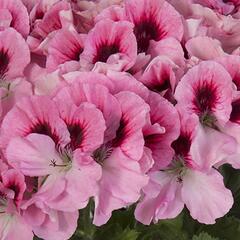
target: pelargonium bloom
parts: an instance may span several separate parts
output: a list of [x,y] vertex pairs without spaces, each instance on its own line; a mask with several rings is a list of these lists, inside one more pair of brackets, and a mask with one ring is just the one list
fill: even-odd
[[229,120],[231,109],[232,96],[233,92],[232,87],[232,81],[230,76],[228,72],[219,64],[215,62],[211,61],[205,61],[194,67],[189,70],[183,77],[176,88],[175,97],[177,101],[177,107],[185,111],[189,114],[197,114],[201,123],[211,127],[216,128],[218,124],[223,125]]
[[23,71],[30,61],[30,52],[28,47],[25,41],[21,35],[15,30],[13,28],[9,28],[5,30],[0,32],[0,76],[1,82],[10,81],[14,79],[15,78],[24,76],[23,75]]
[[[151,93],[148,98],[147,102],[150,107],[150,118],[152,125],[157,124],[164,128],[164,132],[159,133],[148,131],[148,127],[145,127],[143,133],[144,134],[145,146],[151,150],[153,159],[154,159],[154,164],[153,169],[157,169],[165,167],[170,163],[173,157],[174,153],[173,148],[172,150],[171,143],[176,140],[179,135],[180,127],[180,123],[178,114],[176,110],[172,104],[162,97],[155,93]],[[158,111],[159,108],[162,111]]]
[[22,2],[21,0],[4,0],[0,1],[0,30],[4,30],[10,27],[11,27],[17,30],[23,37],[27,37],[29,33],[30,28],[29,21],[29,16],[26,8]]
[[147,67],[140,78],[139,79],[141,82],[151,90],[155,92],[157,92],[163,95],[164,96],[167,91],[173,92],[174,91],[177,84],[177,81],[176,76],[174,72],[174,67],[176,70],[177,66],[168,58],[160,57],[157,57],[152,60]]
[[86,39],[86,43],[82,54],[83,64],[83,68],[86,63],[93,64],[100,62],[114,65],[119,64],[120,70],[127,70],[132,67],[136,60],[137,52],[137,46],[136,39],[133,33],[133,25],[125,21],[118,22],[114,22],[108,19],[100,21],[96,24],[94,28],[90,31]]
[[47,69],[50,71],[56,70],[61,64],[74,64],[76,65],[76,69],[80,68],[79,62],[80,58],[80,54],[82,53],[84,46],[85,39],[85,35],[83,34],[79,34],[73,30],[69,30],[63,29],[61,31],[60,29],[49,43],[48,54],[46,64]]
[[[83,78],[83,82],[79,80],[59,91],[55,98],[56,103],[61,99],[64,101],[72,101],[77,106],[86,101],[90,102],[103,112],[107,127],[103,144],[94,150],[91,157],[102,167],[102,176],[98,185],[98,191],[95,197],[95,207],[94,224],[101,225],[107,222],[111,215],[112,211],[126,206],[138,200],[141,188],[147,183],[147,176],[141,170],[139,162],[144,150],[144,142],[142,130],[145,124],[149,110],[148,105],[140,97],[133,93],[126,91],[121,91],[114,96],[110,94],[106,86],[101,85],[101,81],[98,82],[91,77],[100,75],[97,74],[79,74],[78,78]],[[113,102],[110,105],[109,101]],[[133,182],[131,179],[135,179]]]
[[4,240],[16,239],[25,240],[29,240],[33,239],[33,233],[31,228],[24,219],[21,215],[20,209],[20,205],[26,188],[26,183],[25,185],[24,177],[21,173],[14,169],[4,170],[1,166],[0,172],[1,170],[0,193],[0,238]]
[[[228,157],[229,154],[234,154],[236,147],[234,140],[230,137],[227,139],[220,133],[212,129],[208,128],[208,134],[206,134],[195,115],[190,116],[181,116],[181,132],[179,137],[172,144],[175,154],[169,166],[158,170],[149,171],[150,180],[148,185],[143,190],[144,194],[143,199],[137,206],[135,213],[137,220],[145,224],[149,224],[153,219],[154,223],[160,219],[173,218],[177,216],[182,210],[185,204],[189,210],[192,217],[202,223],[211,224],[215,223],[215,219],[223,216],[229,211],[233,203],[233,198],[230,190],[226,189],[223,182],[223,178],[217,170],[212,168],[214,164]],[[216,143],[216,136],[219,139]],[[208,196],[207,199],[202,196]]]
[[58,30],[63,28],[64,27],[69,28],[67,27],[72,26],[72,20],[73,22],[71,11],[70,3],[64,0],[65,1],[59,1],[55,2],[55,0],[52,5],[47,1],[42,0],[39,3],[41,7],[41,3],[44,2],[51,6],[49,10],[44,13],[40,11],[39,13],[37,12],[34,14],[40,14],[40,18],[39,16],[34,16],[36,17],[36,21],[33,25],[33,29],[28,37],[27,41],[29,45],[32,52],[37,52],[35,53],[41,54],[46,51],[47,45],[51,35],[55,35],[53,34]]
[[153,0],[145,0],[141,1],[135,0],[127,0],[125,3],[125,9],[127,17],[127,20],[131,21],[134,25],[134,32],[137,40],[138,48],[138,53],[147,52],[151,46],[151,41],[159,41],[166,38],[171,37],[175,38],[180,41],[183,35],[183,27],[180,15],[178,13],[169,3],[165,1]]
[[[101,169],[90,157],[91,152],[102,144],[105,128],[105,122],[101,112],[94,106],[88,103],[84,103],[78,107],[65,104],[65,118],[66,124],[60,119],[59,114],[53,102],[45,97],[31,97],[19,102],[25,107],[25,113],[16,106],[13,112],[9,111],[8,125],[11,120],[11,115],[21,119],[15,128],[12,136],[11,136],[7,145],[6,154],[9,164],[23,173],[27,176],[34,177],[45,177],[43,188],[47,185],[49,189],[44,191],[40,188],[33,198],[37,198],[39,195],[48,200],[48,206],[58,210],[73,211],[86,206],[89,198],[95,194],[97,185],[96,184],[101,175]],[[60,186],[64,186],[60,192],[50,197],[48,195],[55,186],[56,183]],[[84,190],[81,183],[75,179],[87,179],[88,185]],[[96,136],[91,129],[96,127],[98,131]],[[64,109],[62,104],[61,113],[64,114]],[[53,112],[47,112],[51,109],[48,107],[52,107]],[[29,120],[26,116],[32,116]],[[46,111],[44,115],[42,111]],[[9,126],[5,123],[5,127]]]

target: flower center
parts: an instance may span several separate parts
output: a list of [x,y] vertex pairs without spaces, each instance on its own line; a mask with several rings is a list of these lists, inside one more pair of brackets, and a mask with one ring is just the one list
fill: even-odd
[[8,52],[6,51],[3,50],[5,49],[1,49],[0,52],[0,77],[3,81],[4,80],[7,70],[8,72],[8,67],[10,60],[8,54]]
[[104,161],[112,154],[113,150],[113,148],[108,144],[103,144],[102,146],[97,149],[93,152],[92,157],[95,161],[101,165],[103,165]]
[[58,151],[60,158],[63,161],[60,163],[58,163],[56,159],[52,159],[49,165],[50,166],[54,167],[58,167],[60,169],[64,171],[67,171],[71,169],[72,165],[73,152],[70,147],[67,147],[63,148],[59,147],[58,150]]
[[93,63],[95,63],[99,61],[102,62],[107,62],[108,58],[112,55],[118,53],[120,51],[119,46],[119,44],[118,43],[106,44],[108,43],[103,43],[97,47],[97,53],[95,58],[94,59]]
[[171,173],[177,176],[177,182],[181,183],[183,181],[183,177],[186,173],[188,168],[187,167],[185,161],[185,159],[179,156],[175,156],[169,167],[165,170],[163,171],[170,173]]
[[30,133],[34,133],[46,135],[50,137],[55,143],[56,144],[58,144],[60,140],[58,136],[57,136],[55,132],[47,122],[43,121],[39,122],[33,125],[26,135]]
[[208,127],[218,130],[217,124],[217,120],[215,116],[207,111],[203,113],[202,113],[199,118],[201,124]]
[[0,214],[3,213],[5,213],[5,210],[7,206],[7,199],[5,194],[1,192],[0,193]]
[[233,122],[240,124],[240,99],[235,100],[237,101],[232,102],[232,111],[230,117],[230,121]]
[[213,108],[214,109],[218,99],[217,98],[217,88],[214,83],[211,83],[205,82],[203,83],[195,89],[195,98],[193,102],[194,106],[195,106],[194,109],[198,115],[200,115],[207,112],[212,112]]
[[146,52],[148,50],[150,42],[150,40],[153,40],[157,41],[161,39],[165,34],[165,32],[160,29],[159,23],[157,23],[154,19],[148,18],[146,19],[142,19],[140,22],[136,23],[135,24],[134,33],[136,37],[137,41],[138,49],[138,53]]
[[79,123],[70,123],[72,124],[67,124],[67,127],[70,134],[71,142],[69,144],[69,149],[70,147],[73,151],[74,150],[80,147],[84,138],[84,133],[83,129]]

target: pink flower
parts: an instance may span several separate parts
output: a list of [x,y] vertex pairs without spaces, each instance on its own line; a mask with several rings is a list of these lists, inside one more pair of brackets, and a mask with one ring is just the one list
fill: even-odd
[[[16,127],[7,146],[6,154],[9,164],[20,170],[24,175],[34,177],[46,177],[43,187],[48,186],[48,190],[41,193],[41,189],[35,196],[42,195],[42,199],[48,199],[48,206],[58,210],[72,211],[86,206],[89,198],[95,194],[97,185],[96,184],[101,175],[101,169],[90,157],[91,152],[102,144],[105,128],[105,123],[100,111],[96,109],[93,105],[86,103],[81,104],[79,107],[73,106],[69,109],[67,103],[61,103],[60,116],[54,104],[44,96],[26,99],[22,102],[28,115],[32,116],[31,120],[26,118],[27,115],[21,111],[9,112],[9,114],[14,114],[16,118],[22,119]],[[62,185],[63,182],[65,186],[59,194],[53,195],[50,199],[49,195],[56,184]],[[84,190],[80,182],[87,181],[89,185]],[[48,109],[44,107],[40,110],[39,104],[43,105],[44,100],[48,105]],[[51,105],[55,111],[55,117],[52,112],[48,112]],[[41,115],[43,109],[47,115]],[[93,131],[96,127],[96,136]],[[61,137],[65,137],[64,141]],[[9,121],[12,121],[10,116]],[[60,118],[61,116],[65,123]]]
[[[24,180],[24,176],[17,171],[13,169],[1,171],[0,192],[0,238],[4,240],[17,239],[22,239],[20,240],[28,239],[33,239],[33,235],[31,227],[26,223],[25,219],[21,216],[19,207],[22,200],[24,191],[25,191],[26,187]],[[19,235],[20,231],[22,233]]]
[[5,150],[9,142],[9,141],[16,137],[24,137],[32,133],[43,134],[48,136],[53,139],[53,141],[61,146],[66,145],[70,140],[69,131],[68,133],[67,127],[64,122],[60,117],[57,108],[56,104],[46,96],[39,97],[37,96],[33,96],[28,98],[24,98],[15,105],[8,113],[4,119],[2,124],[1,133],[1,146]]
[[10,81],[14,79],[15,78],[23,76],[23,71],[30,61],[30,54],[29,49],[25,41],[21,35],[15,30],[11,28],[9,28],[5,30],[0,32],[0,77],[2,81]]
[[211,61],[203,62],[189,70],[181,80],[176,88],[175,97],[177,101],[177,108],[182,110],[189,114],[197,114],[201,123],[204,125],[216,128],[218,124],[223,125],[228,121],[230,116],[231,110],[231,104],[233,91],[232,90],[231,78],[227,71],[219,64],[215,62]]
[[177,65],[174,64],[170,59],[162,57],[155,57],[149,64],[143,73],[139,80],[152,91],[160,93],[163,97],[168,91],[172,92],[174,91],[177,84],[176,74],[175,76],[174,68],[177,69]]
[[17,30],[23,37],[27,37],[29,33],[30,28],[29,21],[29,16],[26,8],[23,4],[21,0],[4,0],[0,1],[0,11],[1,15],[0,20],[0,30],[4,30],[8,28],[9,27],[11,27]]
[[179,42],[182,38],[183,32],[183,27],[180,16],[178,13],[171,5],[164,1],[154,0],[144,0],[140,2],[136,0],[127,0],[125,6],[126,14],[128,20],[134,23],[134,32],[137,40],[138,48],[138,53],[147,52],[151,44],[152,40],[157,42],[161,40],[170,37],[176,38]]
[[99,225],[106,223],[111,216],[112,211],[126,206],[137,201],[140,196],[140,191],[142,187],[146,185],[148,179],[142,172],[139,163],[135,160],[140,160],[143,153],[143,148],[144,142],[142,134],[142,128],[144,125],[148,109],[146,105],[137,95],[126,92],[120,92],[117,96],[117,98],[120,103],[123,115],[122,116],[119,127],[116,133],[116,138],[101,147],[94,152],[93,158],[102,165],[102,177],[99,183],[99,190],[98,195],[95,196],[95,207],[94,224]]
[[[31,51],[41,54],[46,51],[47,46],[49,41],[56,31],[65,27],[67,28],[72,25],[73,17],[70,9],[71,9],[70,2],[69,4],[66,0],[62,1],[54,1],[50,3],[47,1],[41,0],[35,7],[32,11],[34,11],[33,16],[33,22],[35,18],[36,20],[33,24],[32,22],[33,28],[27,40],[30,47]],[[46,9],[42,9],[45,3],[47,5]],[[50,9],[47,8],[50,7]]]
[[[152,125],[158,124],[164,128],[164,132],[153,132],[149,131],[148,127],[144,127],[144,134],[145,146],[151,150],[154,161],[154,168],[158,168],[157,169],[165,167],[170,163],[173,157],[174,153],[173,149],[171,147],[172,142],[177,139],[179,135],[180,127],[180,123],[178,114],[176,110],[173,105],[163,98],[157,94],[151,93],[148,98],[148,103],[150,107],[150,119]],[[157,110],[161,109],[161,111]]]
[[[118,93],[114,96],[110,94],[106,86],[110,87],[110,91],[114,93],[114,86],[111,90],[111,81],[102,75],[94,73],[76,73],[74,83],[68,87],[63,88],[54,99],[60,103],[60,99],[66,102],[72,102],[78,106],[83,102],[89,101],[101,110],[105,119],[107,128],[106,130],[103,144],[94,150],[92,154],[92,159],[102,167],[102,176],[98,185],[98,191],[95,196],[95,209],[94,224],[101,225],[107,222],[111,215],[112,211],[126,206],[138,200],[141,188],[147,183],[147,177],[142,171],[138,162],[143,155],[144,142],[142,129],[147,119],[147,115],[149,108],[142,98],[131,92],[121,90],[120,87],[120,77],[115,80],[119,85],[115,90]],[[133,181],[128,181],[131,179],[136,179]],[[128,85],[123,84],[126,88]],[[110,77],[114,78],[114,74]],[[68,75],[71,76],[70,72]]]
[[[118,102],[115,97],[110,94],[107,88],[99,84],[94,84],[97,82],[90,82],[92,81],[96,81],[95,78],[99,78],[99,81],[104,80],[104,76],[99,75],[94,73],[80,73],[80,74],[72,85],[63,88],[59,91],[54,99],[57,103],[63,101],[75,104],[77,106],[84,102],[88,102],[95,105],[102,113],[104,117],[106,126],[106,130],[104,134],[104,141],[108,141],[114,138],[116,133],[117,128],[118,128],[121,115],[121,110]],[[81,84],[81,80],[84,80],[85,82]],[[76,80],[80,80],[79,82]]]
[[27,224],[32,227],[34,234],[43,239],[48,240],[56,239],[57,240],[65,240],[71,238],[77,227],[78,211],[70,212],[66,212],[58,211],[51,209],[47,208],[41,201],[37,201],[34,203],[29,205],[27,204],[23,207],[27,209],[23,210],[23,216]]
[[[179,137],[172,144],[175,154],[170,165],[166,168],[156,171],[149,172],[150,179],[149,184],[143,189],[144,195],[143,199],[137,206],[135,213],[135,218],[145,224],[149,224],[153,219],[154,223],[160,219],[173,218],[177,216],[182,210],[185,204],[189,210],[192,217],[202,223],[209,224],[215,223],[215,219],[223,216],[229,211],[233,203],[233,198],[231,192],[225,188],[222,177],[219,172],[211,167],[216,163],[227,157],[235,151],[235,146],[232,138],[223,138],[221,134],[209,128],[207,134],[195,117],[181,117],[181,132]],[[216,144],[216,137],[220,140]],[[203,196],[208,196],[208,198],[203,198]]]
[[101,21],[96,24],[94,28],[90,31],[86,39],[86,43],[82,55],[82,65],[89,63],[92,64],[99,62],[105,63],[113,65],[116,64],[120,64],[120,70],[128,70],[135,63],[137,55],[137,48],[136,39],[133,33],[133,26],[129,23],[125,21],[118,22],[114,22],[110,20],[106,19]]
[[80,68],[80,64],[78,63],[80,59],[80,55],[82,52],[84,47],[85,35],[83,34],[79,34],[73,30],[69,30],[63,29],[58,31],[58,32],[49,43],[48,54],[46,65],[47,69],[50,71],[56,70],[59,66],[59,65],[67,63],[70,64],[76,64],[76,68]]

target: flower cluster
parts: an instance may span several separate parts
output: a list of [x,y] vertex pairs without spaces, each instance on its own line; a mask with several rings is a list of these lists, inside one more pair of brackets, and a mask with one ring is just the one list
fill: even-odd
[[135,217],[139,222],[146,224],[178,216],[184,207],[188,208],[192,217],[201,223],[212,224],[230,210],[233,204],[232,192],[225,187],[219,168],[226,163],[240,169],[240,0],[97,0],[93,1],[75,0],[0,0],[0,165],[0,240],[31,240],[34,235],[47,240],[68,240],[76,230],[79,210],[85,208],[91,198],[95,205],[93,223],[98,226],[105,224],[110,218],[113,211],[136,204]]

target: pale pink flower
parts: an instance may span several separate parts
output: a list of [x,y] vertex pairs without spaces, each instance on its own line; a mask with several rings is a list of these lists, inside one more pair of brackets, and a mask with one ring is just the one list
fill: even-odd
[[215,39],[210,38],[205,36],[196,36],[198,37],[191,38],[191,39],[187,41],[185,46],[187,50],[189,58],[193,56],[196,57],[201,60],[212,60],[222,56],[226,55],[221,46],[221,42]]
[[[221,134],[212,129],[208,129],[207,134],[193,114],[192,117],[181,117],[181,132],[179,137],[172,144],[175,154],[170,165],[166,168],[149,172],[150,179],[149,184],[143,189],[144,195],[143,199],[137,206],[135,213],[137,220],[149,225],[152,220],[156,223],[159,219],[174,218],[182,211],[184,203],[189,210],[192,217],[202,223],[209,224],[215,223],[215,219],[223,216],[229,211],[233,203],[233,198],[230,190],[226,189],[223,182],[223,178],[218,171],[213,168],[212,165],[226,158],[235,151],[235,146],[232,138],[223,138]],[[216,144],[216,137],[220,140]],[[202,197],[207,195],[208,198]]]
[[102,146],[93,153],[93,158],[102,165],[102,177],[99,183],[99,191],[95,198],[95,203],[94,224],[99,225],[106,223],[111,216],[112,211],[126,206],[137,201],[140,196],[140,189],[147,184],[147,176],[143,173],[139,163],[135,160],[140,160],[143,153],[144,140],[143,137],[142,129],[145,123],[146,114],[149,110],[147,106],[141,98],[134,94],[129,92],[119,92],[116,96],[121,106],[122,112],[122,116],[119,127],[116,133],[116,138]]
[[51,239],[60,240],[65,240],[71,238],[77,227],[77,221],[79,216],[78,211],[70,212],[64,212],[51,209],[44,204],[41,200],[37,200],[33,203],[26,203],[23,207],[23,215],[24,219],[29,226],[31,226],[35,235],[46,240],[53,240]]
[[197,114],[201,123],[210,127],[216,128],[218,125],[224,125],[229,119],[231,111],[231,105],[233,92],[232,87],[232,82],[231,77],[227,71],[219,64],[215,62],[211,61],[205,61],[194,67],[189,70],[183,77],[176,88],[175,97],[177,101],[177,108],[182,110],[189,114]]
[[139,79],[140,83],[141,82],[151,90],[160,93],[163,97],[168,91],[173,92],[174,92],[177,82],[176,76],[174,70],[178,68],[177,65],[172,62],[169,58],[163,57],[157,57],[152,60],[144,71],[142,75]]
[[[158,124],[160,126],[164,128],[164,132],[152,132],[147,129],[150,127],[145,127],[143,133],[144,134],[145,146],[151,150],[154,161],[154,168],[158,168],[157,169],[165,167],[171,162],[174,152],[171,146],[172,142],[178,138],[180,130],[180,123],[178,114],[176,110],[172,104],[162,97],[155,93],[151,93],[148,98],[147,102],[150,107],[150,116],[151,124],[154,125]],[[161,111],[158,110],[161,109]]]
[[126,0],[125,5],[127,20],[131,21],[134,25],[134,32],[137,40],[138,48],[138,53],[147,52],[151,44],[152,41],[159,41],[166,38],[171,37],[175,38],[180,41],[183,35],[183,25],[181,19],[181,17],[178,13],[168,2],[160,0],[145,0],[141,1],[135,0]]
[[0,30],[4,30],[8,28],[9,27],[11,27],[17,30],[23,37],[27,37],[29,33],[30,28],[29,21],[29,16],[26,8],[22,2],[21,0],[1,0],[0,3]]
[[[53,37],[57,30],[64,28],[68,28],[72,26],[73,20],[70,3],[65,0],[63,1],[55,1],[49,4],[47,0],[47,8],[50,4],[50,8],[46,10],[39,10],[34,8],[32,11],[35,11],[33,19],[36,18],[36,21],[32,25],[32,30],[30,34],[27,39],[31,51],[39,54],[46,53],[48,46],[49,40]],[[44,0],[42,0],[39,5],[43,4]],[[40,14],[40,17],[37,15]],[[35,6],[38,7],[38,5]]]
[[[23,108],[18,105],[10,111],[6,117],[5,127],[5,131],[13,119],[19,119],[18,123],[13,130],[11,136],[8,136],[9,141],[3,136],[4,143],[7,147],[6,154],[9,164],[20,170],[24,175],[34,177],[46,177],[43,187],[47,186],[48,190],[41,190],[36,194],[36,198],[40,195],[44,199],[48,199],[48,206],[58,210],[72,211],[86,206],[89,198],[95,194],[97,185],[95,184],[101,175],[101,168],[89,157],[93,150],[98,148],[103,143],[103,139],[105,128],[105,122],[101,112],[93,105],[89,103],[83,103],[78,107],[71,103],[61,102],[58,109],[54,102],[46,97],[36,97],[26,98],[18,102]],[[60,193],[50,196],[48,196],[57,183],[60,187],[61,181],[65,186]],[[80,182],[87,180],[88,184],[84,190]],[[93,131],[96,127],[97,131]]]
[[61,31],[60,29],[49,43],[47,60],[46,62],[46,66],[47,70],[51,72],[55,70],[63,64],[64,64],[66,68],[68,65],[76,65],[76,69],[80,69],[80,64],[79,62],[80,58],[80,54],[82,53],[84,46],[85,39],[85,35],[83,34],[79,34],[73,30],[69,30],[63,29]]
[[132,67],[136,60],[137,54],[137,46],[136,39],[133,33],[133,25],[125,21],[118,22],[114,22],[108,19],[101,21],[97,23],[93,29],[89,32],[87,37],[85,46],[81,58],[83,67],[89,64],[91,69],[91,66],[98,62],[106,63],[110,65],[120,64],[120,70],[127,70]]
[[18,239],[23,240],[29,240],[33,239],[33,235],[31,227],[26,223],[25,219],[21,216],[19,208],[23,197],[23,194],[26,188],[26,185],[24,180],[24,176],[16,170],[12,169],[7,170],[3,170],[1,166],[0,197],[0,238],[4,240]]
[[15,30],[13,28],[9,28],[5,30],[0,32],[0,76],[1,82],[4,82],[14,80],[14,78],[21,77],[23,76],[23,71],[30,61],[30,52],[28,47],[25,41],[21,35]]

